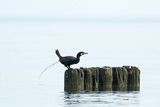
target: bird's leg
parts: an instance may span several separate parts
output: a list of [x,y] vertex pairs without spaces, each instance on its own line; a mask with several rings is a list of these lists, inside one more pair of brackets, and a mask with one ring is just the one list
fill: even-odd
[[66,67],[69,69],[70,69],[70,66],[67,65]]
[[70,68],[66,65],[65,67],[69,68],[68,69]]

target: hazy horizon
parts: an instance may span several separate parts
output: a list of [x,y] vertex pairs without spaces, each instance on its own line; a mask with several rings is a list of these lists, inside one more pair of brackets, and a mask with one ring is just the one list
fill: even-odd
[[156,0],[151,0],[153,1],[147,0],[136,0],[132,1],[128,0],[120,0],[122,1],[116,0],[109,1],[103,0],[66,0],[44,0],[16,0],[6,0],[4,1],[0,1],[0,17],[44,17],[63,18],[67,17],[74,18],[90,18],[94,17],[103,18],[134,18],[132,19],[139,18],[159,18],[160,16],[160,6],[159,8],[160,1]]

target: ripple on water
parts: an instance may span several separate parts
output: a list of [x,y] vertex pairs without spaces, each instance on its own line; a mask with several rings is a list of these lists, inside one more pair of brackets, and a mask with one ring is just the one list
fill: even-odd
[[91,93],[85,92],[77,94],[69,94],[65,93],[64,96],[64,106],[68,107],[77,106],[93,107],[102,106],[100,107],[106,106],[113,107],[117,105],[119,106],[130,105],[137,106],[139,103],[139,92],[120,92],[116,91],[118,92],[95,92]]

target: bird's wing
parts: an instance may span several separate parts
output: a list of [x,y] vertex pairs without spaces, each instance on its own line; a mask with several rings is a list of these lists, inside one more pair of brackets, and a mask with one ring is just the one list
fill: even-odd
[[64,62],[65,63],[69,62],[69,63],[74,61],[76,58],[72,56],[66,56],[62,58],[61,59],[62,64]]

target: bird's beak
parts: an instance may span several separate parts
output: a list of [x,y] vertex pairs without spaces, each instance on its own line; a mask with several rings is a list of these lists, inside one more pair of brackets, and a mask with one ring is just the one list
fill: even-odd
[[87,52],[84,52],[83,55],[88,54]]

